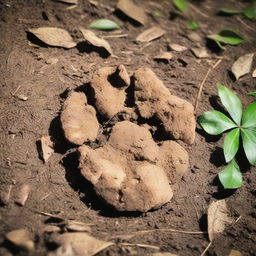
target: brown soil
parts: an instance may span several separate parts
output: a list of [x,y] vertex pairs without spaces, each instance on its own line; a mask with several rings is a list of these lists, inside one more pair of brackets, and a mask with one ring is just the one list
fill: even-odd
[[[232,217],[241,219],[215,238],[206,255],[227,256],[231,249],[239,250],[244,255],[256,255],[256,200],[256,168],[252,168],[245,160],[243,150],[239,152],[238,160],[242,170],[244,183],[242,188],[234,191],[224,191],[215,176],[225,165],[222,150],[223,136],[208,136],[198,127],[194,144],[190,146],[182,142],[178,141],[189,153],[190,167],[178,184],[174,186],[174,197],[160,209],[141,214],[134,213],[120,214],[105,206],[95,195],[90,184],[82,177],[78,168],[78,155],[73,144],[66,143],[60,124],[60,111],[69,92],[74,89],[81,92],[91,80],[93,73],[100,68],[124,64],[130,76],[139,68],[146,66],[153,70],[169,89],[171,94],[181,97],[194,105],[200,84],[210,66],[216,63],[219,57],[223,57],[221,63],[210,74],[205,84],[196,115],[213,108],[221,108],[217,96],[216,83],[220,82],[235,91],[245,105],[254,100],[246,94],[255,90],[255,83],[250,73],[236,82],[229,71],[233,62],[241,55],[255,51],[255,22],[249,21],[240,16],[227,17],[215,15],[220,7],[247,7],[249,2],[236,0],[222,1],[192,1],[197,10],[191,9],[191,18],[200,22],[201,28],[198,33],[202,39],[208,34],[226,28],[238,29],[245,38],[246,42],[238,46],[226,46],[225,51],[210,54],[210,58],[198,60],[191,51],[173,52],[173,59],[167,62],[157,62],[152,59],[162,51],[167,51],[169,43],[178,43],[189,48],[196,47],[198,43],[187,39],[185,26],[186,22],[185,18],[169,16],[173,8],[170,1],[139,1],[148,9],[157,10],[164,15],[159,18],[151,18],[145,27],[139,26],[106,6],[114,8],[117,1],[101,1],[103,5],[96,7],[85,1],[80,1],[77,7],[68,10],[65,4],[51,1],[5,1],[0,2],[0,29],[1,33],[0,60],[1,83],[0,134],[1,157],[0,162],[0,188],[3,193],[12,185],[10,202],[0,208],[0,255],[25,255],[13,249],[4,239],[4,233],[19,228],[27,228],[34,236],[36,249],[33,255],[45,255],[49,249],[43,231],[45,224],[54,221],[48,217],[39,215],[30,209],[61,215],[74,220],[93,223],[92,233],[95,237],[116,242],[116,245],[110,247],[96,255],[150,255],[156,249],[122,245],[121,242],[159,246],[161,250],[182,255],[200,255],[209,242],[205,234],[189,234],[161,231],[156,229],[174,229],[186,231],[206,231],[206,213],[210,202],[221,198],[225,198]],[[122,26],[122,34],[127,34],[126,38],[107,38],[115,56],[109,56],[84,42],[78,26],[86,27],[91,21],[101,17],[110,18]],[[29,38],[33,43],[37,43],[26,30],[42,26],[52,26],[63,28],[70,32],[74,40],[79,43],[76,48],[66,50],[62,48],[29,45]],[[136,43],[135,39],[141,32],[157,23],[168,32],[164,36],[150,43]],[[45,165],[40,155],[40,137],[50,134],[55,142],[55,152]],[[30,184],[31,191],[24,207],[18,206],[14,201],[22,184]],[[154,231],[142,235],[138,234],[129,238],[131,232],[150,229]],[[118,120],[100,120],[108,129]],[[106,137],[102,136],[92,147],[105,144]],[[97,32],[98,35],[109,36],[115,32]],[[22,96],[28,96],[28,101],[21,100]],[[52,58],[57,58],[58,62],[53,64]],[[88,99],[88,104],[94,103]],[[252,68],[256,68],[255,61]]]

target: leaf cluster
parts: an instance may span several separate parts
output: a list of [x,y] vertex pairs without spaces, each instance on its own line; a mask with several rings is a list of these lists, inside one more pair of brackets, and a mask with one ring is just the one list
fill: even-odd
[[242,176],[239,167],[235,161],[235,156],[239,148],[240,142],[242,140],[243,149],[248,160],[251,165],[256,166],[256,101],[248,105],[244,112],[243,111],[241,102],[237,95],[223,85],[218,85],[218,94],[223,105],[230,116],[229,117],[219,111],[213,110],[205,112],[199,117],[198,121],[201,127],[209,134],[214,135],[218,135],[226,131],[230,131],[225,137],[223,146],[224,156],[227,163],[230,163],[227,168],[219,173],[219,178],[224,188],[232,189],[240,187],[242,184]]

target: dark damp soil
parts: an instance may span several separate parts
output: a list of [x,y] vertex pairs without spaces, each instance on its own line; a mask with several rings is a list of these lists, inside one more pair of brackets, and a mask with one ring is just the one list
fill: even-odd
[[[246,94],[256,89],[254,78],[249,73],[236,82],[230,72],[232,63],[241,55],[255,51],[255,21],[250,21],[241,16],[220,16],[216,14],[220,7],[245,8],[251,2],[242,0],[214,1],[210,0],[192,1],[194,8],[190,10],[188,19],[170,14],[174,10],[171,1],[136,1],[147,10],[156,10],[163,15],[158,18],[151,18],[147,26],[137,26],[114,10],[117,0],[101,1],[102,5],[95,6],[84,0],[80,0],[78,6],[68,9],[69,5],[48,0],[2,0],[0,4],[0,96],[0,189],[2,193],[12,185],[10,203],[0,207],[0,255],[25,255],[11,248],[4,239],[4,233],[19,228],[26,228],[33,234],[36,247],[35,255],[46,255],[48,250],[42,230],[49,218],[35,213],[31,209],[64,216],[71,219],[93,223],[92,234],[96,237],[117,242],[116,246],[112,246],[97,254],[102,256],[113,255],[150,255],[156,249],[124,246],[120,242],[158,246],[161,251],[170,252],[181,256],[200,255],[209,243],[206,234],[190,234],[156,231],[136,236],[113,238],[118,235],[128,235],[135,231],[153,229],[174,229],[192,231],[207,231],[206,215],[208,206],[212,201],[225,198],[232,217],[240,219],[216,237],[205,255],[227,256],[232,249],[238,250],[245,256],[256,254],[256,168],[250,167],[244,159],[243,150],[238,154],[243,176],[243,187],[237,190],[227,191],[222,190],[216,175],[225,165],[222,149],[223,136],[208,136],[198,127],[194,145],[186,147],[190,155],[190,166],[180,183],[176,185],[173,199],[160,209],[142,214],[119,214],[106,207],[94,194],[90,185],[79,173],[77,156],[76,152],[64,155],[72,146],[65,143],[59,121],[59,111],[68,91],[87,84],[90,80],[93,72],[100,67],[124,64],[131,75],[139,67],[145,66],[150,67],[174,94],[183,98],[194,104],[200,85],[210,66],[222,59],[221,63],[210,74],[206,81],[196,114],[215,108],[220,108],[216,87],[216,83],[222,83],[235,91],[246,106],[254,99]],[[226,46],[224,51],[210,53],[210,57],[206,59],[197,59],[190,50],[180,53],[173,53],[173,59],[166,63],[153,61],[153,57],[166,50],[169,43],[178,43],[189,48],[196,46],[197,42],[190,41],[186,36],[188,31],[185,26],[188,20],[197,20],[202,27],[197,31],[203,41],[203,45],[208,44],[204,36],[225,28],[239,30],[246,40],[240,46]],[[86,27],[91,21],[103,17],[117,21],[126,37],[105,38],[110,42],[115,56],[104,56],[99,50],[84,44],[79,26]],[[81,43],[75,48],[67,50],[60,48],[48,47],[42,44],[38,47],[32,44],[39,44],[26,32],[28,28],[50,26],[63,28],[70,32],[75,41]],[[149,43],[139,44],[134,41],[137,35],[152,25],[158,25],[168,32],[162,37]],[[39,153],[41,136],[51,135],[56,143],[55,152],[45,165]],[[21,207],[13,202],[19,186],[24,183],[29,184],[32,189],[25,207]],[[115,35],[114,32],[96,32],[103,36]],[[49,58],[58,58],[57,64],[49,64]],[[25,101],[20,99],[21,94],[29,98]],[[252,67],[256,69],[256,61]]]

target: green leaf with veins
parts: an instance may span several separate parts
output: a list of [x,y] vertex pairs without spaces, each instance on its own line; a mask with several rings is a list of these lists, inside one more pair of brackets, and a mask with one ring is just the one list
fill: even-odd
[[248,129],[244,129],[242,128],[241,130],[243,147],[247,158],[251,165],[256,166],[256,132]]
[[236,160],[232,160],[232,161],[228,166],[228,167],[220,172],[219,172],[218,176],[220,180],[221,183],[225,189],[234,189],[238,188],[242,186],[242,175],[239,167],[235,161]]
[[215,135],[221,134],[223,132],[232,128],[237,127],[237,125],[230,119],[227,116],[220,112],[215,110],[211,110],[204,113],[199,117],[198,121],[201,126],[208,134]]
[[256,102],[252,102],[254,103],[249,104],[243,114],[242,119],[242,126],[243,128],[247,128],[252,129],[256,131]]
[[221,43],[233,45],[237,45],[243,42],[244,40],[238,33],[232,30],[222,30],[217,34],[213,34],[208,36],[208,38],[218,42]]
[[239,146],[240,128],[235,128],[237,129],[234,129],[225,136],[223,147],[224,152],[224,156],[227,163],[231,161],[237,153]]
[[240,100],[236,94],[235,94],[230,90],[224,86],[223,85],[219,85],[218,88],[218,94],[220,98],[222,103],[232,118],[236,123],[239,126],[241,124],[242,112],[242,104]]

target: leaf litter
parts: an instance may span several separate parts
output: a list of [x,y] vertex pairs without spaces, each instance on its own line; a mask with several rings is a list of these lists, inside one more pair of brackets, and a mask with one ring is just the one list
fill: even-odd
[[171,50],[178,52],[182,52],[188,49],[187,48],[187,47],[180,45],[176,43],[171,43],[168,45]]
[[238,58],[233,64],[231,70],[234,75],[236,79],[237,80],[244,75],[250,72],[251,70],[254,54],[255,53],[249,53],[251,54],[246,54]]
[[42,158],[43,158],[45,164],[54,152],[54,142],[52,141],[50,136],[42,136],[41,139]]
[[88,43],[94,46],[101,48],[104,48],[111,56],[113,53],[113,52],[110,45],[106,40],[99,37],[93,32],[89,30],[82,28],[80,28],[81,33],[82,31],[83,36]]
[[137,42],[149,42],[161,37],[162,36],[166,33],[166,31],[159,27],[155,26],[153,27],[152,27],[146,30],[137,36],[136,39]]
[[34,35],[43,42],[50,46],[60,47],[67,48],[67,49],[75,47],[77,43],[73,41],[72,37],[70,36],[69,32],[63,29],[54,27],[41,27],[39,28],[34,28],[28,29],[28,32],[32,33]]

